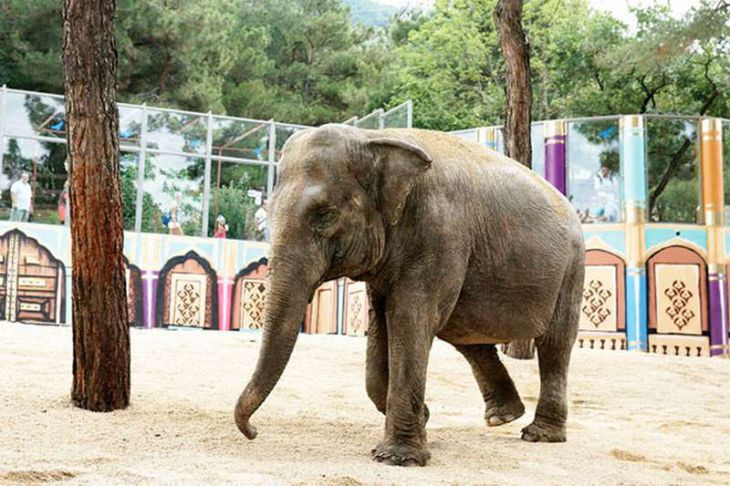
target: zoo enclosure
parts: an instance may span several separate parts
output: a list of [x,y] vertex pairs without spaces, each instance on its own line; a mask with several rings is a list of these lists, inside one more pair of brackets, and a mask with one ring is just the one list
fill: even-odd
[[[284,144],[291,135],[307,127],[302,125],[168,109],[120,103],[120,166],[125,231],[167,233],[162,218],[180,192],[180,221],[184,234],[205,237],[213,235],[216,216],[224,215],[230,227],[229,238],[256,240],[263,237],[253,220],[253,214],[272,190],[276,179],[276,167]],[[34,206],[33,219],[37,223],[60,224],[63,214],[59,207],[67,176],[65,104],[62,96],[3,88],[0,92],[0,167],[5,189],[25,171],[31,172]],[[406,102],[387,111],[379,110],[352,123],[362,128],[409,127],[412,119],[412,103]],[[0,220],[8,218],[10,198],[8,191],[4,190],[0,202]]]
[[[586,242],[586,277],[581,308],[579,344],[591,347],[646,350],[665,354],[730,356],[728,341],[728,271],[730,243],[730,143],[723,143],[730,135],[730,120],[708,117],[653,115],[649,114],[545,121],[532,124],[533,168],[568,198],[581,219]],[[503,151],[501,127],[482,127],[453,133],[499,151]]]

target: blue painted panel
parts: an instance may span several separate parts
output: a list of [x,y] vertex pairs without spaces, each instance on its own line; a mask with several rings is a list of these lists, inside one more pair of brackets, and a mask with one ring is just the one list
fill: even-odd
[[676,237],[685,239],[706,250],[707,248],[707,236],[704,227],[697,227],[697,229],[676,228],[654,228],[647,226],[646,231],[646,248],[648,249],[658,245],[663,244]]
[[258,260],[263,257],[268,257],[268,247],[261,246],[255,245],[257,246],[250,245],[246,247],[245,258],[246,263]]
[[628,268],[626,278],[626,332],[628,349],[648,351],[648,322],[647,305],[648,301],[647,294],[647,286],[645,269]]
[[174,237],[168,237],[170,240],[167,245],[168,253],[164,258],[168,259],[175,255],[178,255],[186,253],[191,250],[196,252],[200,256],[212,260],[214,259],[215,247],[215,243],[209,242],[202,240],[184,240],[176,238]]
[[639,206],[643,207],[647,198],[646,193],[647,189],[646,174],[645,137],[643,128],[636,128],[624,127],[621,134],[620,155],[620,162],[623,181],[624,200],[626,204]]
[[620,253],[624,254],[626,253],[625,232],[620,230],[604,231],[598,231],[593,228],[592,225],[582,225],[585,241],[593,237],[598,238],[608,246]]

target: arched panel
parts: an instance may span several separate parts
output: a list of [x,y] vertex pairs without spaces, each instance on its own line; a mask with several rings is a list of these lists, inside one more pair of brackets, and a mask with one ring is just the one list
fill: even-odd
[[588,249],[586,253],[586,261],[583,297],[580,310],[578,343],[580,347],[617,350],[622,350],[626,348],[625,326],[626,321],[625,262],[620,256],[603,249]]
[[680,246],[671,246],[655,252],[647,261],[647,272],[649,307],[648,311],[649,351],[664,354],[695,356],[709,356],[707,288],[707,263],[695,250]]
[[230,329],[235,330],[247,329],[256,330],[261,329],[263,325],[264,307],[266,288],[265,280],[268,269],[268,262],[267,258],[262,258],[239,271],[234,280]]
[[329,281],[320,286],[315,292],[312,300],[311,309],[310,320],[308,328],[310,333],[329,334],[337,334],[337,281]]
[[5,319],[11,321],[49,323],[60,324],[65,322],[65,266],[49,250],[35,239],[29,237],[19,230],[15,229],[4,234],[0,239],[0,311]]
[[583,297],[580,319],[580,330],[589,331],[604,331],[608,332],[625,331],[625,263],[621,258],[607,251],[594,249],[586,251],[586,266]]
[[164,326],[187,327],[210,329],[218,329],[218,301],[217,278],[216,273],[207,261],[191,250],[184,255],[172,258],[165,265],[160,273],[159,280],[160,284],[157,290],[157,306],[156,313],[157,321]]

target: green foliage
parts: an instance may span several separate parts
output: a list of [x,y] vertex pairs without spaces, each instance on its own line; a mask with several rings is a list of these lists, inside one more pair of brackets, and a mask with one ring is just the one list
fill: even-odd
[[[355,113],[367,112],[371,105],[370,90],[379,91],[379,74],[386,66],[386,49],[375,30],[360,25],[352,26],[349,8],[339,0],[131,0],[119,0],[116,23],[119,57],[118,90],[120,101],[167,106],[196,111],[205,111],[264,119],[274,118],[294,123],[312,124],[343,120]],[[0,4],[0,85],[56,93],[62,93],[61,53],[62,41],[61,2],[57,0],[8,0]]]

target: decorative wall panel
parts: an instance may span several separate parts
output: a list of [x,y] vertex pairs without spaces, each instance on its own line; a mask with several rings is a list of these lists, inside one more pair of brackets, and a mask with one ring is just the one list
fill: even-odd
[[355,336],[363,336],[367,332],[369,317],[369,302],[367,292],[367,287],[365,282],[355,282],[348,279],[345,284],[345,296],[344,305],[345,309],[344,318],[345,325],[344,334]]

